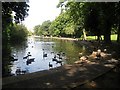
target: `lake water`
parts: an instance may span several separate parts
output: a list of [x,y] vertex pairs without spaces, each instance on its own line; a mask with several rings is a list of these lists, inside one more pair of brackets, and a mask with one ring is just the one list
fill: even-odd
[[[12,62],[11,69],[11,73],[16,75],[16,70],[19,69],[27,71],[29,73],[45,70],[50,70],[48,69],[53,68],[60,67],[61,65],[60,63],[56,63],[56,61],[53,61],[52,58],[57,57],[55,58],[59,61],[62,61],[62,65],[67,64],[73,64],[77,59],[78,61],[81,54],[82,52],[82,54],[86,54],[87,53],[86,48],[85,46],[81,45],[74,41],[63,40],[49,39],[42,38],[38,37],[29,37],[26,43],[25,43],[19,45],[15,45],[11,47],[12,49],[12,54],[10,54],[15,56],[13,57],[19,60]],[[29,51],[31,56],[27,57],[30,59],[31,58],[35,58],[34,61],[29,64],[25,63],[27,62],[27,59],[23,59],[23,57],[27,56],[27,55]],[[47,57],[43,57],[43,54],[47,54]],[[52,64],[53,67],[49,67],[49,61],[51,65]],[[60,55],[60,60],[59,57],[59,53]]]

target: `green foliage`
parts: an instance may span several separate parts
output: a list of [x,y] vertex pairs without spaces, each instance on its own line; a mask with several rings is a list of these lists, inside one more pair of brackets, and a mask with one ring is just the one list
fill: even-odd
[[42,32],[40,30],[40,25],[36,25],[34,28],[34,34],[37,35],[42,35]]
[[[71,19],[73,20],[75,25],[80,26],[80,28],[84,29],[85,27],[86,31],[93,33],[93,35],[97,35],[98,37],[98,41],[100,37],[102,35],[104,35],[104,38],[105,42],[110,42],[111,39],[110,38],[112,28],[116,23],[117,27],[119,27],[120,26],[119,22],[120,16],[119,14],[120,10],[120,6],[119,2],[114,3],[106,2],[101,3],[93,2],[75,2],[74,0],[70,2],[67,0],[68,1],[67,3],[61,2],[63,3],[58,3],[63,5],[67,8],[65,9],[68,14],[69,14]],[[120,38],[120,29],[118,28],[118,33],[119,35],[118,35]],[[62,5],[58,5],[59,7]],[[78,29],[79,31],[79,28]]]
[[[11,59],[10,55],[11,51],[10,46],[11,32],[13,36],[13,32],[14,32],[12,28],[11,30],[11,28],[13,24],[13,18],[14,18],[15,22],[16,23],[20,23],[20,21],[23,21],[26,16],[27,18],[28,14],[28,9],[29,5],[25,2],[2,2],[2,73],[3,77],[6,76],[8,76],[10,72],[8,64],[10,64]],[[14,11],[15,15],[14,17],[12,15],[12,14]],[[21,35],[23,34],[20,30]],[[17,38],[16,36],[15,38]]]
[[45,35],[45,36],[49,35],[50,31],[49,30],[49,26],[51,25],[51,21],[49,20],[45,21],[41,24],[43,25],[37,25],[34,27],[34,31],[35,35]]
[[53,21],[52,21],[50,25],[49,26],[48,24],[49,28],[45,29],[45,26],[42,24],[37,32],[37,29],[36,31],[37,33],[35,34],[44,35],[60,36],[65,37],[79,37],[83,36],[83,32],[84,28],[88,36],[89,35],[93,35],[97,36],[97,40],[100,40],[100,36],[103,35],[104,37],[104,41],[109,43],[110,41],[111,43],[110,35],[114,33],[117,33],[118,35],[118,40],[116,41],[120,41],[120,12],[120,4],[117,2],[112,3],[108,2],[99,2],[101,3],[93,2],[74,2],[77,0],[71,0],[71,2],[68,1],[70,0],[66,0],[62,2],[61,2],[56,6],[59,8],[61,8],[61,12],[59,16]]
[[75,26],[69,15],[67,12],[64,12],[60,14],[51,24],[49,30],[50,28],[51,33],[50,34],[54,36],[61,36],[65,37],[70,36],[68,37],[74,36],[76,27],[76,24]]
[[22,24],[16,25],[15,23],[14,26],[13,25],[10,29],[11,33],[10,31],[10,39],[11,43],[19,43],[26,40],[27,34],[28,36],[28,31],[26,27]]

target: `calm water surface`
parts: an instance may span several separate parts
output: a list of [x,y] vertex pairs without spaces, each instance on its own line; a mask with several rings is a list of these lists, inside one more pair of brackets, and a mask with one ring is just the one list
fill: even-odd
[[[57,60],[62,61],[62,66],[63,65],[66,64],[72,64],[77,60],[79,60],[80,53],[86,54],[87,53],[86,48],[86,47],[81,45],[74,41],[63,40],[49,39],[45,39],[37,37],[29,37],[26,43],[24,43],[21,45],[16,45],[12,46],[12,55],[16,56],[13,58],[19,59],[16,61],[12,62],[11,71],[12,74],[15,74],[16,71],[19,67],[21,70],[25,70],[29,73],[36,72],[36,71],[49,70],[49,62],[53,65],[52,69],[53,68],[61,66],[61,64],[60,63],[56,63],[56,61],[52,61],[52,57],[53,59],[56,55]],[[29,60],[31,58],[35,58],[33,63],[32,61],[31,64],[26,64],[27,59],[23,59],[23,57],[27,56],[28,52],[30,52],[31,56],[29,56]],[[47,54],[47,57],[43,57],[43,54]],[[56,54],[60,54],[61,59],[58,58],[60,57]]]

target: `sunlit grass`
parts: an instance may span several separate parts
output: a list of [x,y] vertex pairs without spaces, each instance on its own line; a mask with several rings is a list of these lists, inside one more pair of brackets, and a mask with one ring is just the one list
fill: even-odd
[[117,34],[113,35],[111,35],[111,40],[117,40]]
[[[97,36],[87,36],[87,38],[86,36],[87,40],[96,40],[97,38]],[[111,40],[117,40],[117,34],[113,34],[115,35],[111,35]],[[102,35],[102,40],[104,40],[104,37]],[[80,37],[80,39],[81,39],[81,38]]]

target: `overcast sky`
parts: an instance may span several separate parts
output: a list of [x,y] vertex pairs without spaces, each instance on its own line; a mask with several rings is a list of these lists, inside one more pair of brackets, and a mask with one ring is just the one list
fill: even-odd
[[28,3],[30,7],[29,10],[29,15],[26,19],[25,17],[25,21],[23,22],[27,28],[32,30],[35,25],[43,24],[41,23],[47,20],[50,20],[51,21],[55,19],[60,13],[60,8],[58,8],[56,7],[59,2],[59,0],[29,0],[29,3]]

